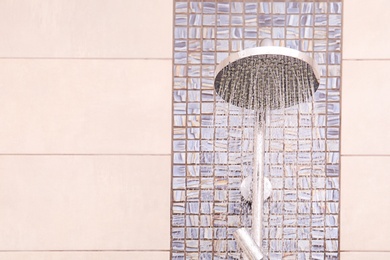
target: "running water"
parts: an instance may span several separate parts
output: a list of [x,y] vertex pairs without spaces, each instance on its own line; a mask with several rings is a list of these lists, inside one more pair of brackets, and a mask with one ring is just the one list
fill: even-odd
[[[229,241],[218,240],[218,234],[213,235],[213,259],[243,259],[231,234],[239,227],[251,228],[251,203],[242,198],[239,189],[242,180],[247,176],[252,175],[256,164],[255,147],[258,126],[265,126],[264,176],[272,182],[272,193],[270,198],[263,203],[262,250],[266,259],[323,259],[325,248],[325,190],[325,140],[321,121],[319,123],[313,96],[318,84],[307,63],[290,57],[270,55],[248,57],[244,60],[238,60],[234,67],[225,67],[217,77],[216,98],[211,134],[208,141],[201,146],[201,164],[210,166],[210,176],[214,177],[214,209],[210,226],[216,232],[227,232]],[[226,210],[221,208],[227,204]]]

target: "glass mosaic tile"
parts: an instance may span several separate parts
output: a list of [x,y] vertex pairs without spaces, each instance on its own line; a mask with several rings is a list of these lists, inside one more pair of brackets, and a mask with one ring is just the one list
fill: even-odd
[[185,27],[176,27],[174,33],[175,40],[176,39],[186,39],[187,37],[187,28]]
[[189,28],[188,34],[188,38],[191,39],[199,39],[201,36],[202,32],[201,28],[200,28],[194,27],[196,28]]
[[231,17],[231,25],[234,26],[242,26],[244,22],[243,17],[242,15],[233,15],[229,16]]
[[340,2],[330,2],[329,5],[329,13],[334,13],[341,14],[342,10],[342,3]]
[[174,68],[174,76],[179,77],[187,76],[186,75],[186,66],[184,65],[175,65]]
[[264,27],[271,26],[272,24],[272,15],[266,14],[260,14],[258,18],[259,25],[260,27]]
[[[242,179],[253,172],[253,116],[242,118],[242,110],[223,102],[214,92],[213,82],[215,66],[232,52],[258,46],[262,38],[272,38],[276,46],[283,46],[307,52],[316,59],[320,66],[321,79],[319,90],[314,94],[315,105],[304,104],[282,112],[276,111],[269,116],[270,124],[267,133],[266,148],[265,161],[265,173],[273,185],[271,198],[264,205],[265,222],[264,249],[270,259],[338,259],[338,241],[340,134],[340,83],[342,1],[327,1],[269,1],[265,2],[247,1],[175,1],[173,49],[173,137],[172,146],[173,154],[172,177],[172,259],[242,259],[242,254],[232,234],[239,226],[251,226],[251,209],[244,205],[239,189]],[[315,117],[310,116],[313,109],[317,113]],[[313,130],[313,124],[318,125],[317,129]],[[298,120],[297,111],[301,113]]]
[[287,15],[286,18],[286,26],[296,27],[299,26],[300,18],[301,20],[300,15],[294,14],[290,14],[292,15]]
[[202,3],[198,2],[190,2],[189,7],[190,5],[189,11],[190,9],[190,13],[201,13],[202,9]]
[[175,25],[185,25],[183,26],[187,25],[187,15],[185,14],[181,14],[183,15],[178,14],[177,16],[176,14],[175,21]]
[[210,2],[204,2],[203,5],[203,13],[215,13],[216,11],[216,3]]
[[247,2],[249,3],[245,3],[244,12],[247,13],[257,13],[258,7],[258,3],[254,2],[254,3]]
[[216,24],[215,15],[206,14],[204,15],[203,16],[203,25],[206,26],[214,26]]
[[267,14],[271,14],[272,7],[272,3],[268,2],[259,2],[259,13]]

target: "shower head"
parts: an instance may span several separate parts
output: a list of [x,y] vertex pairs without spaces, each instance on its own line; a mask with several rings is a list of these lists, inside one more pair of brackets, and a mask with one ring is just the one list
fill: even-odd
[[262,41],[262,47],[248,49],[232,54],[224,60],[217,66],[214,87],[219,96],[226,101],[236,106],[261,111],[277,109],[285,107],[289,107],[299,103],[306,102],[318,88],[319,84],[319,70],[315,60],[300,51],[288,48],[272,46],[272,41],[268,39]]

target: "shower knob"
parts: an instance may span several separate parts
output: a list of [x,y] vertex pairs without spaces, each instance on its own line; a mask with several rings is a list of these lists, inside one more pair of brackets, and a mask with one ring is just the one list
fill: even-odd
[[[240,186],[240,191],[243,198],[247,201],[251,202],[252,200],[252,175],[245,177]],[[264,180],[264,186],[263,190],[264,196],[263,194],[264,201],[266,200],[270,197],[272,190],[272,185],[269,179],[265,177]]]

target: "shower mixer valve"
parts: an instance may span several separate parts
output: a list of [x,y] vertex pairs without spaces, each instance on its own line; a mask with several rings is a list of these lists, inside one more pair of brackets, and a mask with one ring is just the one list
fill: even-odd
[[[240,186],[240,188],[241,196],[246,200],[244,201],[252,202],[253,187],[252,176],[250,175],[243,179],[243,180]],[[268,198],[270,198],[272,190],[272,185],[269,179],[265,177],[264,176],[263,198],[265,202]]]

